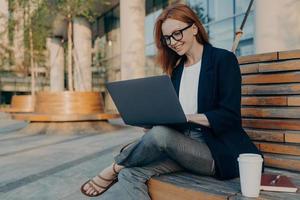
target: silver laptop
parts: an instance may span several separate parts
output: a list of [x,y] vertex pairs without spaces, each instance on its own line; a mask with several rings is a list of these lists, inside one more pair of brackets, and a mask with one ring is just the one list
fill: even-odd
[[144,78],[113,82],[107,83],[106,86],[121,116],[126,124],[134,126],[149,127],[156,125],[174,125],[187,123],[187,120],[181,106],[177,95],[170,78],[165,75],[160,76],[156,76]]

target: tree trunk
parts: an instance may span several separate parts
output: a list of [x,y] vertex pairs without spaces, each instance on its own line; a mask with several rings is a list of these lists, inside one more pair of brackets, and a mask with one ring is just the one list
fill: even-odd
[[50,76],[50,91],[64,91],[64,49],[60,38],[56,38],[52,37],[53,38],[47,38],[47,47],[49,54]]
[[[33,45],[32,28],[31,19],[30,15],[28,19],[29,21],[29,34],[30,50],[30,59],[31,75],[31,95],[34,96],[35,94],[35,89],[36,91],[35,87],[36,83],[35,82],[35,68],[33,54]],[[28,10],[29,16],[31,12],[30,7],[30,2],[28,6]]]
[[73,91],[73,79],[72,62],[72,45],[73,47],[72,40],[72,22],[71,15],[68,15],[68,87],[69,91]]
[[74,81],[74,91],[92,91],[92,71],[91,67],[92,63],[92,32],[88,20],[82,17],[75,17],[73,21],[73,43],[74,47],[73,49],[74,67],[74,71],[73,75]]

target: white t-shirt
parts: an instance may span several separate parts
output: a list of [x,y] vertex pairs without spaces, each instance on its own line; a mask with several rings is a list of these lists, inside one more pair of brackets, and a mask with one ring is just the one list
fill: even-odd
[[198,61],[198,62],[193,65],[184,68],[181,79],[179,93],[179,100],[185,114],[195,114],[197,113],[198,105],[198,86],[200,73],[201,65],[201,60]]

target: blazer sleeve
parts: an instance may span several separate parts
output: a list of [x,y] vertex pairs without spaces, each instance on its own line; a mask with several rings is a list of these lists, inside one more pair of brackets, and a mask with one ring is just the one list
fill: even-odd
[[232,52],[226,51],[220,58],[217,64],[217,101],[217,105],[216,109],[203,113],[206,115],[214,134],[219,135],[223,134],[231,130],[236,129],[241,127],[241,110],[240,112],[241,104],[241,75],[239,65],[236,56]]

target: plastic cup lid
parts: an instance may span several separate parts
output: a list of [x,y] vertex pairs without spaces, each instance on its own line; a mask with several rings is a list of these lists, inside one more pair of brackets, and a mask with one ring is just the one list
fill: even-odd
[[263,161],[263,159],[260,154],[246,153],[242,154],[240,154],[237,160],[239,161],[252,162]]

